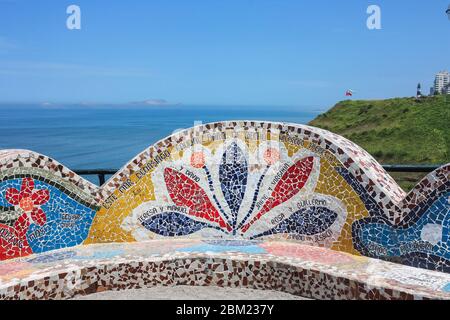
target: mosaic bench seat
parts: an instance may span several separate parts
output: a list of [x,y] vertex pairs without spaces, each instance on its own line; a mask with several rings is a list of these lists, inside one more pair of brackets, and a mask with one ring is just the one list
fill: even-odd
[[97,244],[74,247],[7,261],[0,263],[0,299],[66,299],[108,290],[120,290],[179,285],[233,287],[280,291],[312,299],[387,299],[391,300],[424,299],[450,299],[450,274],[406,266],[318,247],[289,242],[261,241],[172,239],[129,243]]
[[85,180],[55,160],[28,150],[0,150],[0,260],[8,260],[2,266],[36,255],[46,255],[48,251],[70,248],[74,250],[90,250],[86,245],[123,243],[127,246],[135,242],[188,240],[193,241],[241,241],[280,242],[288,244],[326,248],[328,255],[347,254],[356,257],[363,256],[429,270],[445,275],[450,273],[450,216],[450,163],[429,174],[406,194],[370,154],[350,141],[328,131],[304,125],[250,121],[230,121],[202,125],[176,133],[152,145],[130,161],[103,185],[99,187]]

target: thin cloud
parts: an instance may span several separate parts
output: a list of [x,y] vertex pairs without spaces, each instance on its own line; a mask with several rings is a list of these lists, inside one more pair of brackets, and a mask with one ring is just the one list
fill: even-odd
[[0,75],[36,76],[61,75],[70,77],[87,76],[114,77],[152,77],[151,73],[143,68],[128,68],[110,67],[92,66],[76,64],[45,62],[23,61],[4,61],[0,63]]

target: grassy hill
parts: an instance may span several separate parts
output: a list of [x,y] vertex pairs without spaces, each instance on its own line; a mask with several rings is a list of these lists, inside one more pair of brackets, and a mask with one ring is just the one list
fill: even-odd
[[[337,103],[334,107],[309,123],[310,125],[332,131],[353,141],[368,151],[382,164],[441,164],[450,162],[450,96],[444,96],[426,97],[417,102],[415,98],[399,98],[383,100],[348,100]],[[416,175],[412,174],[402,178],[403,174],[393,175],[404,189],[410,189],[423,174]]]

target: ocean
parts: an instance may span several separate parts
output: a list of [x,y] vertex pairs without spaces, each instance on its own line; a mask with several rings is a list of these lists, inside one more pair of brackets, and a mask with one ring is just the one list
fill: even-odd
[[[195,106],[113,106],[91,107],[81,106],[59,107],[44,107],[38,105],[0,106],[0,149],[26,149],[38,152],[53,158],[73,170],[78,169],[118,169],[151,144],[171,134],[176,130],[192,127],[196,124],[227,120],[267,120],[305,124],[316,117],[321,111],[305,111],[305,109],[259,107]],[[98,183],[97,176],[84,177],[92,182]]]

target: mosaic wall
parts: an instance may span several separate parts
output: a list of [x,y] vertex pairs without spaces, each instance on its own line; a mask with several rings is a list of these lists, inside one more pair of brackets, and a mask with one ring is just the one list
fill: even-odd
[[28,151],[6,151],[0,154],[0,258],[5,259],[80,244],[142,241],[154,239],[176,238],[293,241],[439,271],[450,272],[449,228],[450,194],[450,163],[425,177],[413,190],[406,194],[369,154],[345,138],[321,129],[301,125],[274,123],[247,122],[243,121],[208,124],[177,133],[151,146],[128,163],[102,187],[98,188],[80,178],[53,160]]
[[26,150],[9,150],[0,152],[0,260],[14,258],[61,248],[69,247],[81,244],[86,239],[94,217],[99,208],[98,204],[99,198],[94,198],[98,188],[85,181],[55,161],[44,156]]

